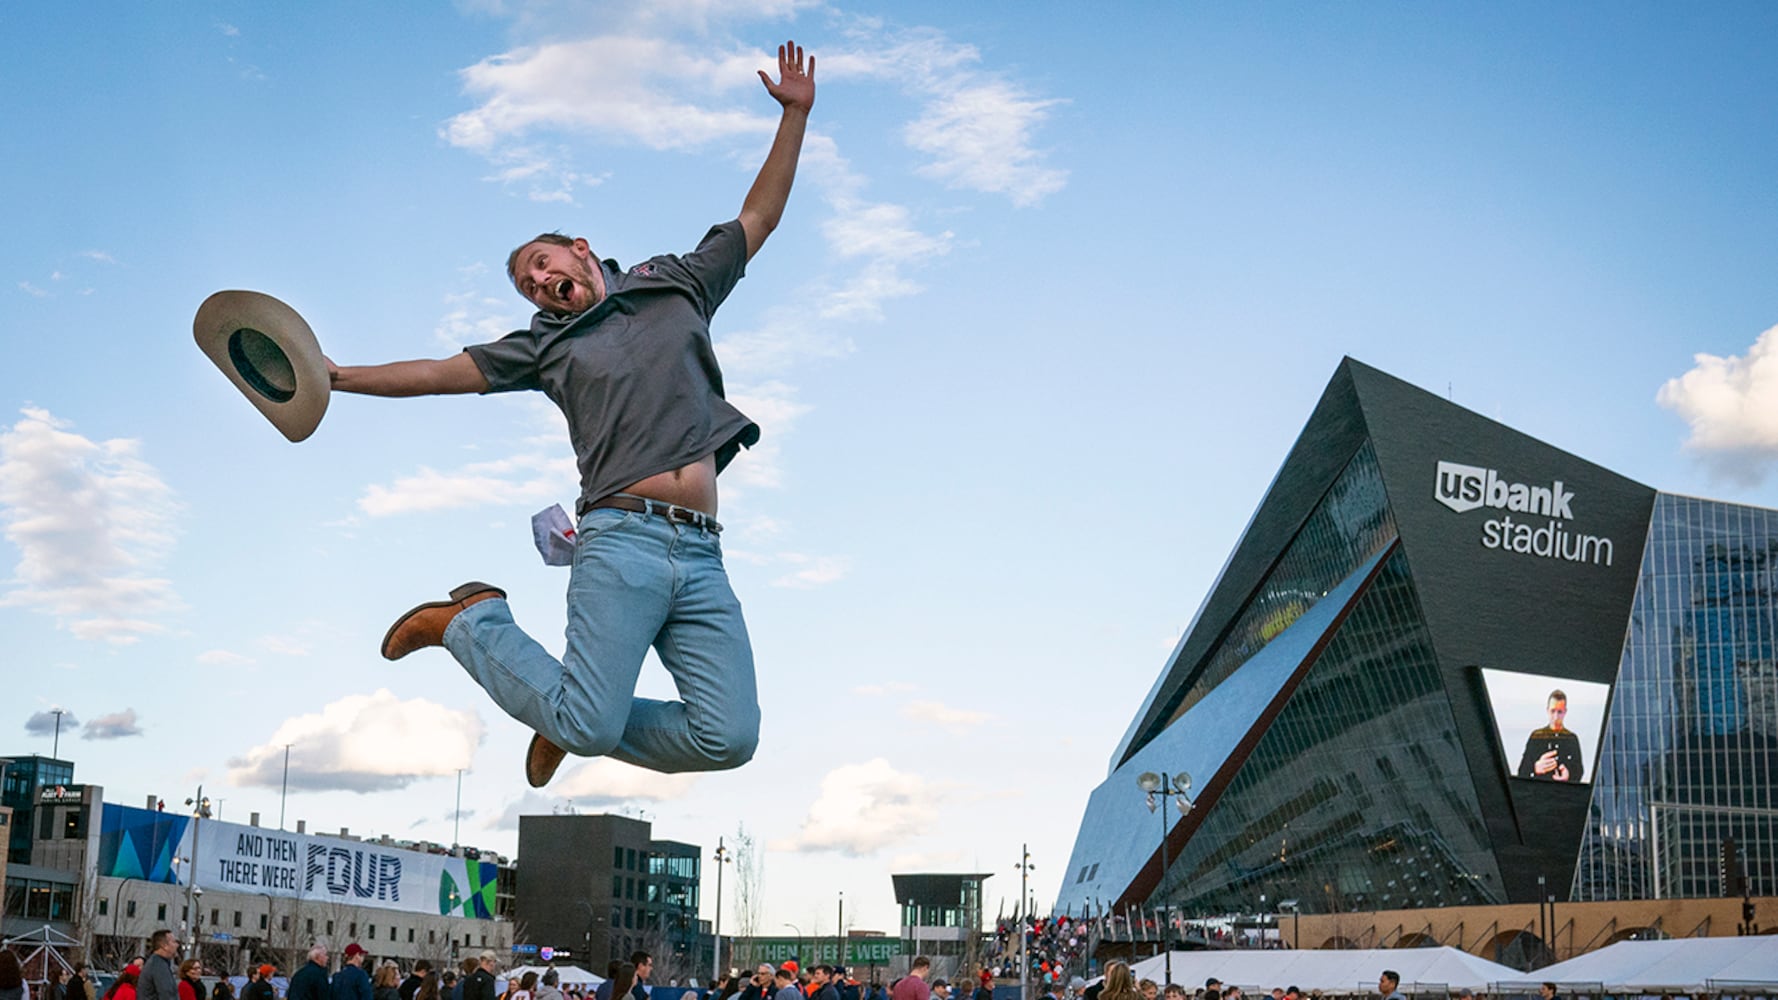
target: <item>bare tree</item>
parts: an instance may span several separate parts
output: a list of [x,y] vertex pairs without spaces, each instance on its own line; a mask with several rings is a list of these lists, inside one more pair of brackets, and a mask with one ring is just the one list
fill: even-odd
[[736,888],[734,896],[736,944],[745,953],[736,955],[734,964],[745,967],[753,964],[758,960],[753,953],[763,914],[763,880],[764,858],[753,836],[746,832],[744,824],[738,824],[734,840],[734,852],[736,871]]

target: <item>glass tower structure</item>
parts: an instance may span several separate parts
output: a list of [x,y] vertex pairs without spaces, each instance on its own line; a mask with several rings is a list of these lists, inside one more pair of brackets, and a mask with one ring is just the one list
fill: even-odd
[[[1573,894],[1578,899],[1651,898],[1778,894],[1778,598],[1778,511],[1663,494],[1656,500],[1625,643]],[[1724,885],[1724,841],[1732,841],[1743,884]]]

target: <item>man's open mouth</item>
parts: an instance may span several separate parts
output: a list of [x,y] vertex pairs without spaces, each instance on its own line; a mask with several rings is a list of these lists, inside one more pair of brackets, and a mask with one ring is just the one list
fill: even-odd
[[555,287],[555,292],[558,299],[563,302],[570,301],[573,289],[573,283],[571,279],[563,278]]

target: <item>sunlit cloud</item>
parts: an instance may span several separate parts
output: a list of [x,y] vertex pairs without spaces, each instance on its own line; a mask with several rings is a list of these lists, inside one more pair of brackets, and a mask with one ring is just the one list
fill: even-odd
[[399,789],[423,778],[448,776],[468,767],[484,736],[484,724],[475,712],[454,710],[423,698],[402,700],[385,688],[371,694],[346,696],[325,706],[318,712],[295,716],[277,725],[266,742],[229,761],[229,782],[240,787],[278,788],[283,780],[287,744],[289,748],[289,786],[294,789],[369,792]]
[[1694,368],[1664,384],[1657,393],[1657,403],[1684,418],[1691,431],[1685,447],[1698,453],[1713,471],[1727,479],[1750,485],[1764,480],[1778,458],[1778,325],[1760,334],[1744,356],[1722,357],[1701,353],[1694,356]]
[[0,435],[0,518],[6,538],[19,550],[19,560],[0,600],[0,606],[22,606],[51,616],[77,637],[124,645],[166,630],[163,619],[183,606],[169,580],[149,575],[173,549],[178,502],[155,468],[140,457],[140,442],[128,439],[92,440],[72,431],[68,423],[39,408],[26,408],[21,419]]
[[871,854],[922,833],[940,798],[936,790],[918,775],[898,771],[881,757],[863,763],[839,766],[822,779],[821,789],[795,836],[769,843],[771,851],[831,852],[854,857]]

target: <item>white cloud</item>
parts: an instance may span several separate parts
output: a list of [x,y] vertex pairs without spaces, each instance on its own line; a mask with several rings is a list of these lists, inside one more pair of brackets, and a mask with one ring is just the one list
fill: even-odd
[[199,654],[196,659],[201,665],[232,666],[250,664],[254,662],[252,658],[223,649],[212,649]]
[[142,735],[143,731],[139,725],[137,713],[132,709],[127,708],[120,711],[100,716],[89,720],[83,727],[81,737],[87,740],[109,740]]
[[308,655],[309,649],[303,641],[295,637],[286,635],[266,635],[255,640],[258,647],[276,655],[299,657]]
[[1022,90],[1001,80],[959,87],[936,98],[904,132],[910,145],[934,158],[920,173],[959,187],[1008,196],[1017,205],[1030,205],[1061,189],[1066,184],[1067,172],[1043,165],[1043,156],[1030,145],[1031,135],[1058,101],[1033,99]]
[[518,830],[520,817],[527,815],[549,815],[570,812],[572,807],[562,799],[550,793],[535,791],[526,791],[517,799],[508,804],[499,814],[490,817],[483,827],[489,830]]
[[116,258],[111,254],[105,251],[99,250],[89,250],[80,252],[80,256],[101,263],[113,264],[117,263]]
[[387,485],[372,484],[357,503],[360,510],[373,517],[486,505],[531,504],[578,493],[578,471],[571,457],[527,453],[489,462],[473,463],[447,473],[424,467]]
[[319,712],[289,718],[274,730],[267,742],[230,761],[229,781],[237,786],[275,788],[282,782],[286,744],[290,746],[289,782],[292,788],[315,790],[381,791],[402,788],[421,778],[447,776],[468,767],[484,735],[484,726],[476,712],[452,710],[422,697],[403,701],[385,688],[368,695],[350,695],[324,706]]
[[935,701],[919,701],[905,704],[901,710],[902,716],[912,721],[928,723],[956,731],[964,731],[978,727],[993,720],[994,716],[988,713],[952,707]]
[[782,553],[777,557],[779,561],[787,562],[796,567],[790,572],[775,579],[772,586],[796,589],[809,589],[834,583],[844,578],[849,570],[849,561],[842,557],[830,556],[810,556],[797,553]]
[[139,442],[123,438],[97,442],[67,430],[69,425],[41,409],[25,408],[22,419],[0,435],[0,522],[21,556],[0,605],[23,606],[50,615],[77,637],[129,645],[144,635],[166,631],[160,619],[183,606],[169,580],[146,575],[172,549],[177,501],[155,469],[139,457]]
[[25,732],[29,735],[53,735],[59,729],[66,729],[71,732],[80,725],[79,720],[70,712],[62,710],[59,720],[55,709],[34,713],[25,723]]
[[795,837],[770,843],[771,850],[814,852],[835,852],[853,857],[870,854],[918,835],[925,827],[939,802],[939,792],[917,775],[897,771],[882,757],[859,764],[844,765],[829,772],[822,782],[821,791]]
[[612,34],[523,48],[486,59],[460,72],[466,93],[483,99],[482,105],[453,117],[443,127],[442,136],[454,145],[483,152],[541,127],[556,132],[576,132],[630,141],[655,149],[684,149],[735,136],[771,134],[773,118],[721,102],[717,95],[759,85],[753,71],[773,64],[762,53],[737,50],[710,53],[693,50],[668,38]]
[[28,281],[18,281],[18,287],[26,293],[39,298],[46,297],[50,294],[48,291],[32,284]]
[[893,681],[880,684],[859,685],[853,688],[853,692],[858,695],[868,697],[882,697],[887,695],[911,692],[918,689],[915,685],[905,682]]
[[1004,195],[1017,205],[1031,205],[1066,185],[1067,171],[1047,166],[1044,154],[1033,146],[1034,134],[1060,99],[1038,97],[1003,75],[980,68],[981,56],[974,46],[955,42],[936,30],[921,28],[885,35],[874,25],[862,21],[852,32],[855,48],[834,54],[822,65],[835,76],[888,80],[924,102],[920,114],[904,128],[903,136],[911,148],[930,156],[919,172],[954,187]]
[[1665,383],[1656,394],[1658,404],[1677,413],[1691,427],[1687,447],[1702,454],[1717,472],[1734,480],[1755,484],[1763,479],[1778,456],[1778,325],[1762,332],[1744,356],[1720,357],[1702,353],[1695,355],[1693,369]]
[[[528,325],[528,316],[505,299],[467,290],[446,296],[446,311],[435,328],[435,337],[444,346],[456,351],[468,345],[491,342]],[[478,266],[463,269],[463,280],[476,281],[485,276],[486,268]]]
[[551,786],[552,794],[572,801],[578,806],[590,805],[603,808],[634,801],[661,801],[683,797],[696,781],[696,774],[664,774],[633,766],[615,759],[602,757],[589,760],[565,772]]

